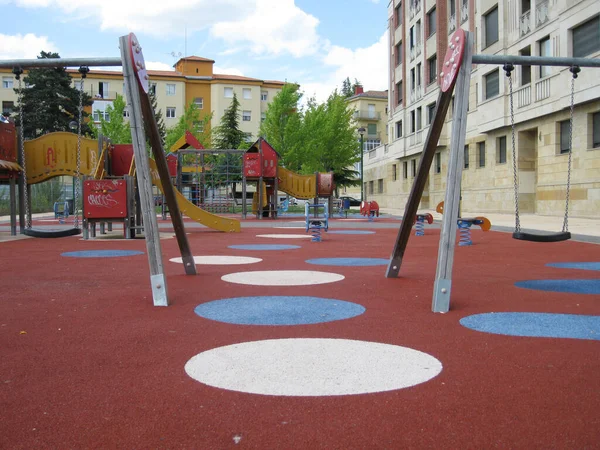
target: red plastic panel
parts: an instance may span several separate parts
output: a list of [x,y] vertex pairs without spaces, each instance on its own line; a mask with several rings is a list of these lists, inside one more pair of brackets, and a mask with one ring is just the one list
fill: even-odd
[[441,90],[444,92],[448,91],[455,83],[463,57],[466,43],[466,37],[465,32],[462,28],[458,28],[448,41],[448,48],[446,52],[444,61],[439,76],[440,80]]
[[170,177],[176,177],[177,175],[177,164],[178,160],[177,156],[171,154],[167,156],[167,163]]
[[255,152],[245,152],[244,155],[244,175],[247,177],[260,177],[262,174],[262,168],[260,162],[260,157],[259,153]]
[[116,144],[112,147],[110,162],[111,160],[111,176],[121,176],[128,175],[131,165],[134,154],[133,148],[133,144]]
[[12,122],[10,123],[0,123],[0,160],[12,162],[17,162],[16,134],[15,130],[15,126]]
[[317,177],[318,184],[317,188],[317,195],[320,197],[328,197],[332,195],[335,188],[335,185],[332,173],[319,173]]
[[268,142],[261,140],[261,146],[263,157],[263,177],[270,178],[274,178],[277,176],[278,154]]
[[83,187],[83,204],[84,216],[90,219],[113,218],[122,218],[127,217],[127,186],[125,180],[85,180]]

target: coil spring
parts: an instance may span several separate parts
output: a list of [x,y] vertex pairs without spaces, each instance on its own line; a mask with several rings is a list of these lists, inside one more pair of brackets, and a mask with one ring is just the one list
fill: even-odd
[[416,232],[415,235],[418,236],[424,236],[424,217],[422,216],[418,216],[415,225]]
[[321,242],[321,228],[322,228],[320,224],[316,224],[311,227],[311,234],[312,238],[311,241],[314,242]]
[[374,212],[370,212],[368,216],[368,221],[370,222],[374,221],[375,215],[375,213]]
[[460,235],[459,242],[458,246],[467,246],[472,245],[471,232],[471,223],[459,220],[458,225]]

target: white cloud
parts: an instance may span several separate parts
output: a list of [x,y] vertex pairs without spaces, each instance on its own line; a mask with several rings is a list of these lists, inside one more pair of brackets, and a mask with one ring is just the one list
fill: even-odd
[[167,71],[174,71],[174,69],[172,65],[165,63],[161,62],[149,61],[144,61],[145,65],[148,70]]
[[0,59],[34,59],[39,55],[42,50],[48,52],[57,52],[58,50],[56,46],[45,36],[39,36],[29,33],[24,35],[19,34],[15,35],[8,35],[0,34]]
[[354,50],[338,46],[331,46],[323,61],[326,65],[331,67],[332,71],[327,74],[322,72],[325,76],[320,81],[314,81],[314,76],[303,81],[299,79],[301,90],[305,92],[305,99],[314,96],[318,102],[324,102],[336,87],[340,91],[343,80],[349,77],[352,83],[356,78],[362,83],[364,90],[387,90],[389,81],[388,54],[388,35],[387,30],[374,45]]
[[218,74],[234,75],[239,76],[245,76],[241,70],[236,68],[230,67],[226,68],[224,67],[220,67],[215,65],[214,67],[213,65],[213,73]]

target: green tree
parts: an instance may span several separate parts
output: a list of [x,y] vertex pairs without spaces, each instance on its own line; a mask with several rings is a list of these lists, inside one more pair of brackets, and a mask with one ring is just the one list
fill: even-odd
[[249,137],[248,133],[242,131],[239,127],[240,104],[235,93],[234,93],[232,101],[229,107],[225,110],[220,122],[220,125],[213,130],[213,145],[219,149],[235,149],[239,148],[241,144],[245,144]]
[[346,98],[351,97],[354,93],[351,82],[349,77],[348,77],[343,81],[342,85],[341,94],[342,95]]
[[110,106],[107,106],[106,111],[108,115],[108,120],[105,119],[103,115],[100,114],[100,124],[99,128],[91,127],[91,135],[97,139],[99,134],[109,138],[114,144],[124,144],[132,142],[130,127],[124,118],[124,112],[126,108],[126,104],[123,96],[117,94],[115,99]]
[[[25,139],[32,139],[50,132],[63,131],[71,131],[70,123],[79,120],[79,102],[80,96],[79,87],[80,79],[76,79],[76,87],[73,86],[73,81],[69,73],[63,68],[32,68],[23,79],[22,102],[24,119],[23,128]],[[91,134],[90,128],[86,120],[89,115],[84,109],[82,113],[82,134],[87,135]],[[42,51],[37,59],[59,58],[58,53],[46,52]],[[83,92],[83,107],[92,106],[92,100],[89,94]],[[16,123],[21,123],[19,118]],[[14,90],[19,94],[18,89]]]
[[275,149],[281,155],[282,163],[288,169],[297,171],[301,168],[302,162],[300,158],[300,147],[302,144],[302,114],[298,106],[302,95],[298,85],[289,83],[284,85],[281,91],[277,94],[269,105],[267,110],[265,119],[262,123],[260,129],[260,135],[264,137]]
[[172,145],[184,135],[186,131],[190,131],[204,147],[210,147],[211,143],[211,135],[210,122],[212,118],[212,114],[207,114],[201,117],[201,111],[194,102],[191,102],[180,117],[176,125],[166,130],[165,145],[165,151],[169,152]]
[[334,90],[325,103],[318,105],[314,102],[309,102],[308,107],[304,115],[304,144],[302,172],[307,173],[333,171],[336,185],[345,186],[356,184],[356,178],[359,174],[352,168],[360,159],[360,145],[356,137],[356,131],[352,119],[353,111],[348,108],[344,96]]

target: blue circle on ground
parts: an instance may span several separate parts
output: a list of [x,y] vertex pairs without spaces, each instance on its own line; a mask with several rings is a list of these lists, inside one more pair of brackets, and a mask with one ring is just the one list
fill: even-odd
[[376,233],[374,231],[358,230],[337,230],[333,231],[329,231],[329,233],[338,234],[344,234],[359,235],[372,234]]
[[476,331],[513,336],[564,338],[595,340],[600,340],[600,316],[592,316],[567,314],[539,313],[507,312],[503,313],[488,313],[469,316],[460,320],[461,325]]
[[302,247],[297,245],[277,244],[247,244],[243,245],[231,245],[227,247],[233,249],[250,250],[278,250],[297,249]]
[[600,279],[568,279],[564,280],[532,280],[516,282],[515,286],[522,288],[536,290],[555,292],[587,294],[600,294]]
[[131,256],[143,254],[145,253],[140,251],[124,250],[89,250],[85,251],[66,252],[61,254],[61,256],[69,257],[86,258],[118,257]]
[[226,323],[242,325],[297,325],[322,323],[351,318],[359,315],[366,311],[364,307],[358,304],[340,300],[305,296],[258,296],[254,297],[242,297],[223,299],[200,304],[194,310],[196,314],[204,318]]
[[318,258],[305,261],[310,264],[322,265],[343,266],[377,266],[386,265],[389,263],[389,259],[377,258],[370,258],[348,257],[340,257],[336,258]]
[[546,265],[551,267],[571,269],[592,270],[600,271],[600,262],[570,262],[566,263],[550,263]]

